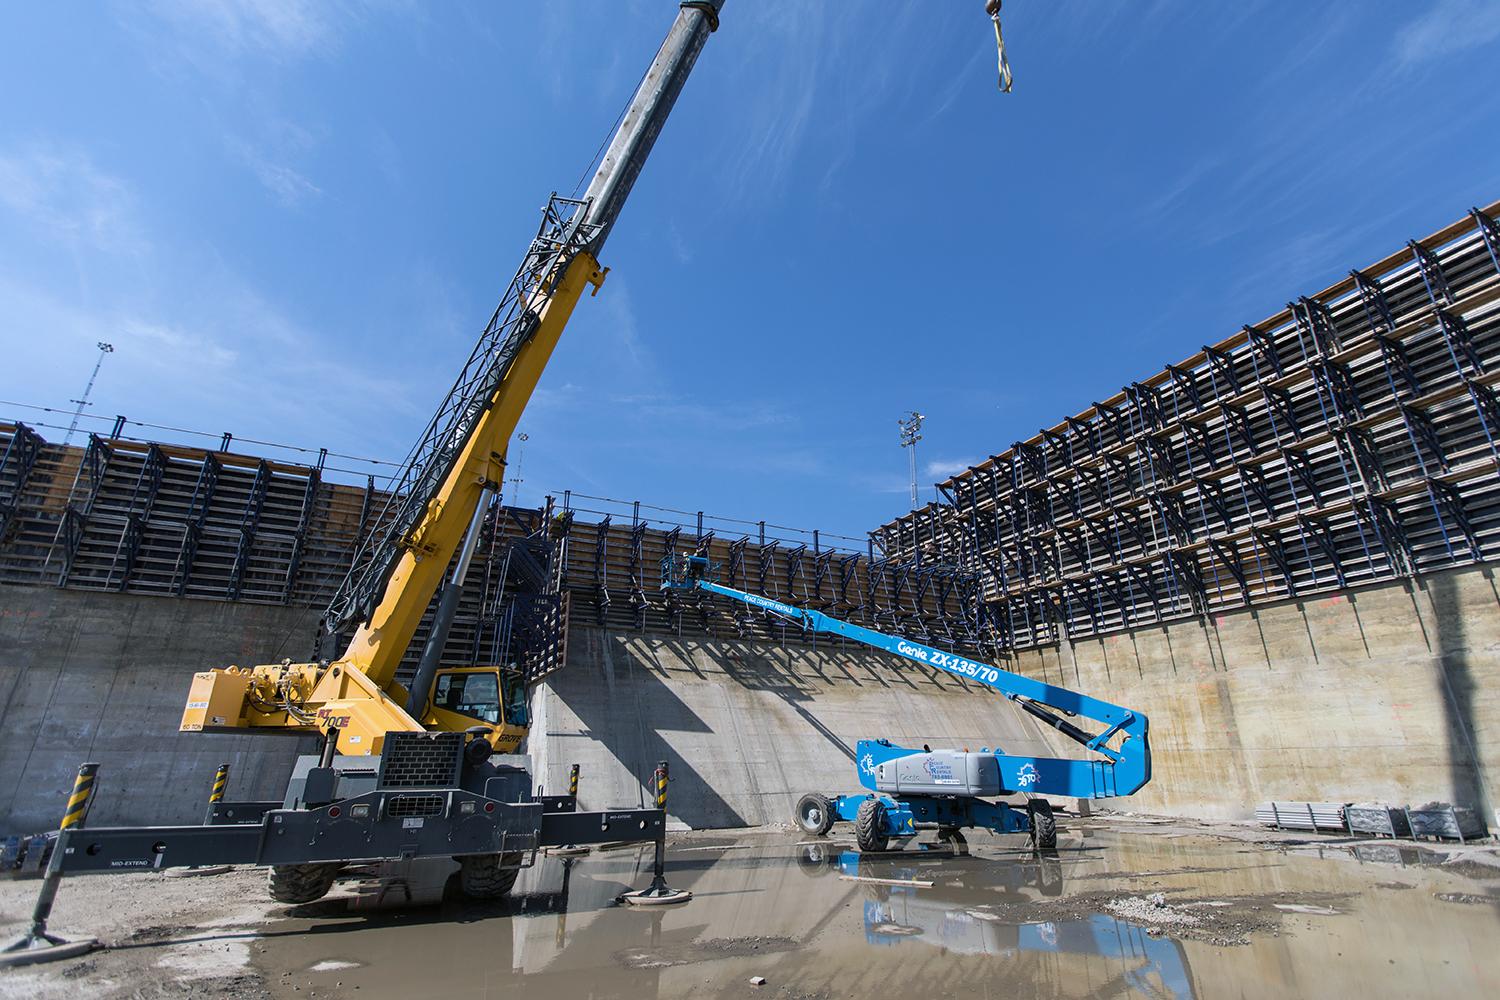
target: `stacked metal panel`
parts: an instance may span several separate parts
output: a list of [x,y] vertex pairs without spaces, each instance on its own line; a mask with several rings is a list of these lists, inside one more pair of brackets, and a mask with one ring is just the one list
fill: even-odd
[[1346,830],[1345,803],[1298,801],[1270,801],[1258,804],[1255,811],[1255,818],[1258,823],[1284,829],[1316,831],[1321,830]]
[[1496,477],[1500,423],[1500,230],[1494,221],[1499,202],[1391,255],[1317,295],[1301,297],[1286,310],[1140,382],[939,485],[945,501],[896,519],[873,533],[887,556],[917,566],[944,563],[978,575],[971,615],[981,621],[986,643],[1003,651],[1413,574],[1489,558],[1500,543],[1500,478]]

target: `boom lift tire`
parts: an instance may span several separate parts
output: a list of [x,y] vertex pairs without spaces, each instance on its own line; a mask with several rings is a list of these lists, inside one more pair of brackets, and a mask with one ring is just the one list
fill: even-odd
[[513,887],[518,877],[523,856],[516,851],[502,854],[468,855],[459,858],[460,868],[460,884],[464,895],[472,899],[498,899],[504,897]]
[[856,842],[861,852],[884,852],[888,845],[888,837],[884,831],[886,823],[886,809],[884,803],[874,797],[862,802],[857,811],[855,823]]
[[1027,810],[1030,821],[1030,835],[1033,848],[1040,850],[1054,850],[1057,845],[1057,832],[1056,821],[1050,803],[1044,799],[1034,799],[1027,802]]
[[343,865],[339,863],[309,863],[295,865],[273,866],[268,874],[268,892],[272,899],[278,902],[290,904],[300,904],[312,902],[322,898],[332,887],[335,877]]
[[795,811],[795,820],[804,833],[818,837],[824,836],[832,827],[834,820],[832,804],[827,797],[817,793],[807,793],[798,800]]

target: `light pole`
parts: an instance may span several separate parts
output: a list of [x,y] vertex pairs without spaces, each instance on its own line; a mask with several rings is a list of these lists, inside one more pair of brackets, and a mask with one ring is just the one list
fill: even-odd
[[898,420],[901,446],[908,449],[910,471],[911,509],[917,509],[918,503],[916,444],[922,437],[920,432],[925,416],[913,410]]
[[68,444],[77,427],[84,409],[89,404],[88,399],[106,354],[115,352],[113,346],[105,342],[96,342],[100,353],[81,398],[69,400],[78,404],[63,443]]
[[529,440],[529,435],[523,432],[517,435],[517,440],[520,444],[517,450],[517,457],[515,467],[515,474],[510,480],[513,486],[513,493],[512,502],[518,506],[520,502],[519,491],[523,482],[522,469],[524,454],[524,443]]

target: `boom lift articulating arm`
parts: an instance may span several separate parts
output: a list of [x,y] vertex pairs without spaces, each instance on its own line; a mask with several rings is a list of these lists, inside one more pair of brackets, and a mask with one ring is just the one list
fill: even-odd
[[[865,801],[882,803],[888,816],[887,835],[899,835],[923,821],[942,826],[982,825],[1005,832],[1030,828],[1003,806],[975,801],[981,795],[1016,793],[1092,799],[1132,795],[1150,780],[1149,720],[1143,713],[902,638],[840,620],[826,614],[725,586],[712,579],[714,567],[704,555],[675,555],[662,560],[662,589],[701,592],[736,600],[801,626],[807,632],[840,636],[978,682],[996,690],[1032,716],[1089,750],[1093,759],[1019,756],[987,749],[980,754],[923,751],[896,746],[885,740],[860,740],[856,748],[859,779],[870,791],[902,791],[904,786],[929,789],[928,793],[886,801],[871,796],[830,800],[825,818],[857,809]],[[1089,733],[1061,716],[1092,718],[1105,726],[1099,733]],[[945,797],[968,800],[961,815],[933,799]],[[930,780],[911,779],[908,775],[919,767]],[[969,822],[944,821],[961,817]]]

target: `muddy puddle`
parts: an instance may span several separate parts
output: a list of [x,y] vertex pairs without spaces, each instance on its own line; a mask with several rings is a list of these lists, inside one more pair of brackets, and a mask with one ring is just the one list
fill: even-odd
[[567,859],[544,857],[520,879],[515,897],[493,906],[458,899],[447,866],[410,869],[343,885],[337,898],[283,910],[252,949],[252,960],[276,997],[511,997],[665,998],[714,996],[800,998],[1198,997],[1500,995],[1500,885],[1426,867],[1303,856],[1205,836],[1172,838],[1082,827],[1068,832],[1055,856],[1040,858],[990,837],[969,847],[863,856],[838,839],[805,843],[792,833],[688,838],[672,846],[668,881],[696,895],[686,906],[640,911],[615,904],[617,894],[649,883],[650,851],[623,849]]

